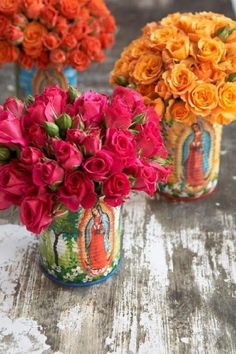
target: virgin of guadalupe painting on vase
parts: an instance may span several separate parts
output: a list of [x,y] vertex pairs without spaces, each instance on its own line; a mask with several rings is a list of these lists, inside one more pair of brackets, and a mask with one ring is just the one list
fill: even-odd
[[204,130],[199,123],[194,123],[191,128],[192,128],[192,132],[186,139],[183,146],[183,165],[184,171],[183,175],[185,179],[187,185],[194,187],[202,186],[206,183],[210,170],[211,164],[210,160],[211,142],[211,137],[209,131]]
[[[113,258],[114,246],[114,210],[104,205],[101,202],[97,207],[85,212],[80,225],[79,228],[81,232],[79,239],[79,250],[80,260],[82,267],[87,274],[98,275],[104,274],[111,263]],[[106,207],[106,211],[104,208]]]

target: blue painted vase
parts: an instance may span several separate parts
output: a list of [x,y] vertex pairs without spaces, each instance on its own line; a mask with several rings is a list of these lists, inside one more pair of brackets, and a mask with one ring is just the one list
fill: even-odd
[[29,95],[34,95],[42,92],[46,86],[54,85],[58,85],[65,90],[69,85],[77,87],[77,71],[71,67],[67,67],[61,72],[54,69],[38,69],[34,68],[30,69],[25,69],[17,65],[16,74],[16,89],[18,97],[23,98]]
[[77,287],[93,285],[104,281],[117,272],[120,261],[121,253],[121,223],[120,219],[121,213],[119,207],[114,208],[109,206],[101,201],[94,209],[86,209],[80,208],[76,213],[68,212],[55,219],[48,229],[41,235],[39,244],[40,262],[42,269],[49,278],[57,283],[66,286]]

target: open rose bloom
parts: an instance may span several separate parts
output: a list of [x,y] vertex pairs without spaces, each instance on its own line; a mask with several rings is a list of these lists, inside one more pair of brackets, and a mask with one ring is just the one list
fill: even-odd
[[110,47],[114,41],[115,21],[106,6],[103,0],[5,0],[0,0],[0,64],[4,64],[10,62],[17,62],[23,67],[29,69],[33,67],[39,68],[43,68],[53,67],[59,69],[69,65],[79,71],[87,69],[92,62],[100,62],[105,58],[104,49]]
[[141,36],[135,40],[125,49],[116,63],[110,78],[112,84],[118,84],[135,88],[144,97],[145,103],[153,107],[162,118],[162,124],[165,131],[167,149],[172,155],[174,168],[165,190],[166,194],[179,198],[188,199],[202,197],[212,192],[216,186],[219,168],[219,156],[222,125],[232,123],[236,118],[236,22],[220,14],[202,12],[200,13],[175,13],[170,15],[158,22],[153,22],[146,25]]
[[118,86],[111,96],[90,91],[79,96],[75,89],[70,88],[66,92],[55,85],[44,90],[42,94],[27,99],[23,102],[14,98],[7,99],[0,108],[0,210],[15,205],[19,207],[22,222],[31,232],[40,233],[50,225],[54,219],[67,211],[76,212],[81,207],[85,209],[94,208],[101,199],[108,205],[115,207],[120,205],[129,198],[131,191],[143,191],[152,196],[156,190],[158,182],[165,182],[170,169],[166,163],[167,152],[163,144],[163,140],[161,135],[159,118],[154,109],[145,105],[142,96],[131,89]]

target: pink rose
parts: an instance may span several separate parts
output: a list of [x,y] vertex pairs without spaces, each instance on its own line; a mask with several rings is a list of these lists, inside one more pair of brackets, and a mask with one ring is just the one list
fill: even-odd
[[107,128],[128,129],[131,124],[134,117],[145,110],[145,106],[143,101],[142,96],[135,91],[125,87],[117,86],[114,91],[112,97],[111,104],[107,108],[105,114],[105,120]]
[[51,114],[54,118],[56,113],[57,116],[64,112],[67,100],[67,93],[58,86],[50,86],[45,88],[41,96],[41,99],[45,102],[47,106],[46,110],[46,114],[48,113],[49,117]]
[[150,158],[156,155],[157,155],[165,159],[168,155],[167,151],[163,143],[163,140],[161,134],[160,128],[153,121],[149,121],[143,125],[139,125],[134,128],[140,132],[137,136],[136,134],[137,147],[140,151],[141,152],[141,156],[146,158]]
[[164,166],[160,165],[157,161],[153,161],[149,164],[156,170],[158,174],[158,181],[162,183],[167,183],[167,179],[168,179],[170,172],[171,174],[171,170],[170,166]]
[[66,170],[71,171],[75,169],[81,165],[82,159],[83,157],[80,151],[74,146],[68,142],[66,142],[62,140],[55,140],[57,139],[53,140],[53,146],[55,155],[57,160],[62,167]]
[[89,176],[91,178],[96,181],[102,181],[106,179],[111,174],[121,170],[121,167],[119,159],[114,160],[114,156],[111,152],[104,150],[100,150],[98,153],[93,156],[89,158],[84,162],[83,167],[86,172]]
[[0,166],[0,192],[5,194],[6,200],[16,205],[20,205],[23,198],[34,190],[34,186],[32,182],[31,175],[28,171],[23,168],[18,161],[12,160],[10,163]]
[[133,185],[132,189],[135,190],[143,191],[152,196],[155,192],[157,188],[158,174],[158,172],[156,168],[155,168],[149,163],[143,160],[144,161],[137,160],[134,165],[129,168],[125,171],[128,174],[132,175],[135,179],[134,185]]
[[33,123],[30,127],[27,133],[29,142],[33,145],[40,148],[40,147],[45,146],[45,145],[48,141],[48,137],[43,127],[37,124]]
[[116,173],[118,174],[114,174],[105,181],[103,185],[103,192],[105,196],[104,201],[110,205],[113,206],[117,206],[123,203],[127,197],[131,189],[131,186],[128,178],[126,174],[122,173]]
[[76,109],[76,112],[80,114],[87,128],[88,127],[94,127],[99,126],[103,118],[105,108],[106,109],[108,101],[108,97],[105,95],[90,91],[91,92],[86,92],[81,96],[76,99],[74,105]]
[[13,145],[18,144],[22,146],[26,146],[26,141],[24,137],[21,129],[20,120],[14,117],[10,112],[3,111],[1,112],[0,113],[0,143],[9,146],[9,147]]
[[80,206],[84,208],[92,208],[96,202],[97,196],[94,189],[94,183],[83,173],[79,171],[75,171],[70,173],[66,174],[63,186],[59,190],[59,198],[60,202],[64,204],[68,209],[74,212],[77,211]]
[[[48,121],[50,122],[54,122],[54,116],[52,112],[50,107],[47,107],[46,103],[41,100],[40,96],[38,99],[27,108],[27,114],[23,115],[21,120],[23,128],[26,133],[30,129],[32,125],[38,124],[43,125],[44,122]],[[48,111],[45,110],[49,109],[48,110]]]
[[86,136],[86,133],[83,131],[79,129],[67,129],[67,133],[66,140],[77,145],[81,145],[83,142]]
[[20,118],[22,114],[24,109],[24,105],[23,102],[13,97],[9,97],[8,100],[7,98],[3,104],[4,111],[5,110],[13,114],[14,117],[19,118]]
[[67,104],[64,109],[64,112],[68,114],[70,117],[74,117],[76,115],[76,111],[74,105],[70,104]]
[[8,196],[7,193],[6,193],[0,189],[0,210],[8,209],[12,204],[12,202],[8,200]]
[[43,153],[38,149],[33,147],[27,146],[21,149],[20,157],[20,161],[24,166],[26,168],[30,170],[32,170],[35,164],[43,157],[44,157]]
[[99,137],[100,132],[96,130],[94,131],[93,131],[86,136],[83,142],[83,147],[86,155],[94,155],[100,150],[102,145],[101,141]]
[[64,170],[58,165],[56,161],[52,160],[50,160],[43,162],[39,162],[34,166],[32,175],[34,184],[40,187],[51,186],[56,186],[62,182],[64,177]]
[[111,128],[108,128],[107,131],[105,143],[105,148],[109,150],[114,152],[121,160],[125,168],[131,164],[133,164],[136,158],[136,144],[134,140],[133,136],[130,132]]
[[48,193],[44,191],[39,191],[38,196],[29,196],[25,198],[22,202],[20,209],[20,214],[22,222],[26,227],[30,231],[39,234],[50,225],[53,220],[52,211],[53,213],[53,195]]

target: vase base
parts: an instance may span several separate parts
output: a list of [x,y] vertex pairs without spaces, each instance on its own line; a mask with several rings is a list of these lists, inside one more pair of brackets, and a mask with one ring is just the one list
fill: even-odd
[[211,196],[217,189],[217,187],[215,187],[215,188],[206,193],[199,196],[188,197],[174,196],[170,194],[160,191],[156,192],[162,197],[163,197],[168,200],[174,202],[186,202],[199,201],[207,198]]
[[50,274],[48,272],[44,267],[41,263],[40,266],[40,267],[45,276],[49,279],[55,283],[64,287],[70,287],[74,288],[87,287],[99,284],[106,281],[107,280],[118,273],[120,269],[121,261],[122,260],[120,260],[116,267],[107,275],[103,277],[100,279],[95,280],[86,282],[66,282],[62,280],[57,279],[57,278]]

